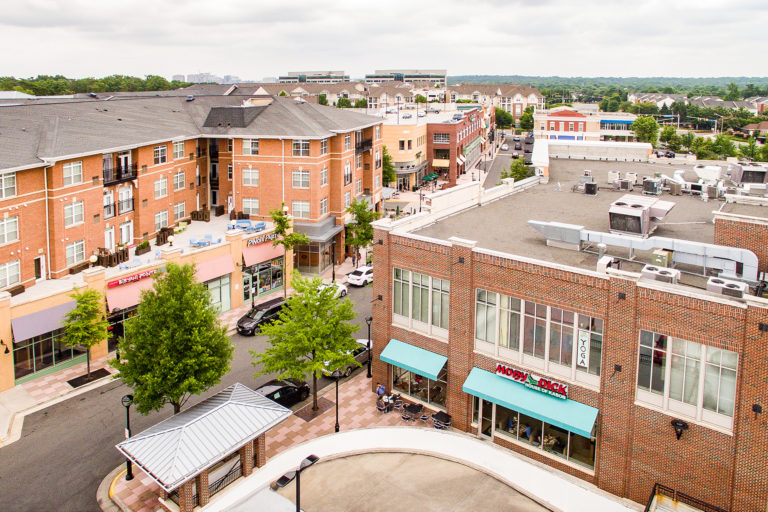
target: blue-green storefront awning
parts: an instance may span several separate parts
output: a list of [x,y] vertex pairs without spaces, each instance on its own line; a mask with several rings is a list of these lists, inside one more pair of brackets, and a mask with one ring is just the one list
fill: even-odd
[[392,338],[380,355],[380,359],[385,362],[429,378],[436,381],[439,373],[447,361],[447,357],[435,353],[403,342]]
[[588,438],[590,437],[598,413],[598,409],[572,400],[556,398],[528,388],[521,384],[495,374],[475,367],[471,371],[462,388],[464,392],[517,411]]

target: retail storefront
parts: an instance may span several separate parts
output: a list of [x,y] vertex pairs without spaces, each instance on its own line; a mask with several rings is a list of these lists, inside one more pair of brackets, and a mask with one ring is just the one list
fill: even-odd
[[106,298],[109,315],[107,319],[109,323],[108,352],[115,350],[120,339],[124,334],[124,321],[135,315],[142,291],[151,289],[154,281],[152,276],[164,270],[165,266],[146,270],[107,282]]
[[392,366],[392,390],[410,399],[444,410],[446,406],[447,378],[447,371],[445,365],[447,357],[435,353],[403,342],[392,338],[381,354],[380,359]]
[[219,309],[219,313],[231,310],[231,275],[235,269],[231,254],[225,254],[214,258],[197,263],[196,268],[196,276],[197,280],[206,286],[211,296],[211,304]]
[[247,303],[257,297],[268,294],[277,289],[282,289],[284,282],[284,249],[280,246],[273,246],[273,240],[277,238],[274,232],[248,239],[246,247],[243,251],[243,302]]
[[528,371],[498,363],[495,374],[478,368],[473,368],[462,386],[462,390],[473,397],[472,428],[479,435],[504,440],[529,449],[543,451],[550,455],[592,470],[595,464],[595,426],[598,412],[595,408],[568,398],[568,385],[554,380],[538,376]]
[[294,268],[303,273],[314,274],[320,274],[330,267],[335,251],[337,257],[342,254],[344,250],[343,246],[333,247],[334,237],[344,230],[344,225],[336,225],[336,217],[330,216],[315,224],[294,222],[295,231],[306,234],[311,244],[297,246],[294,250]]
[[66,346],[63,342],[64,331],[63,324],[66,316],[76,305],[75,300],[38,312],[12,319],[14,376],[16,385],[51,373],[80,362],[84,362],[86,358],[86,351],[81,348]]

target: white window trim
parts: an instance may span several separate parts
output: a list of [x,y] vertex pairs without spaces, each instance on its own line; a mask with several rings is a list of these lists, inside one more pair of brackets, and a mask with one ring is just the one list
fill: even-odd
[[[6,284],[0,288],[6,288],[17,284],[21,282],[21,273],[20,260],[15,260],[0,264],[0,275],[4,274]],[[15,265],[17,271],[16,274],[16,280],[12,282],[9,279],[10,274],[8,269]]]
[[[293,200],[291,207],[291,212],[294,218],[299,219],[309,219],[311,215],[310,210],[310,206],[311,206],[309,201],[299,201]],[[300,215],[297,214],[297,210],[303,214],[304,210],[303,205],[306,205],[306,216]],[[297,208],[297,204],[303,207],[301,208]]]
[[[68,267],[76,265],[85,261],[85,240],[79,240],[66,245],[65,248],[65,262]],[[67,251],[71,246],[73,253],[73,261],[71,262],[67,261]],[[77,259],[77,252],[76,248],[79,246],[82,246],[82,259]]]
[[[404,270],[409,272],[408,285],[408,317],[394,313],[394,299],[392,302],[392,325],[403,328],[419,334],[424,335],[445,343],[448,343],[451,316],[449,310],[449,329],[445,329],[432,325],[432,279],[443,279],[450,282],[450,279],[445,278],[435,277],[405,268],[398,268],[402,271]],[[430,278],[427,285],[428,291],[428,322],[426,323],[413,319],[413,273],[426,275]],[[394,297],[394,267],[391,272],[393,277],[392,284],[391,296]]]
[[[243,198],[243,212],[249,215],[259,215],[260,204],[258,198]],[[246,201],[250,203],[255,201],[255,213],[254,210],[253,206],[245,207]]]
[[[173,158],[174,160],[178,160],[184,158],[185,154],[185,142],[183,141],[176,141],[174,142],[173,143]],[[177,153],[177,151],[180,146],[181,151]]]
[[[83,161],[76,161],[74,162],[70,162],[63,164],[62,168],[63,170],[63,186],[66,187],[77,185],[83,183],[83,176],[84,172],[83,167]],[[75,174],[72,172],[75,167],[79,168],[79,177],[78,181],[74,181]],[[70,173],[69,177],[70,183],[66,183],[67,177],[67,170],[68,168]]]
[[[297,189],[310,189],[311,176],[309,170],[292,170],[292,188]],[[298,178],[298,185],[297,182],[297,176]],[[306,184],[304,183],[306,178]]]
[[[257,168],[247,167],[242,168],[242,186],[259,187],[260,177],[259,171]],[[246,181],[246,174],[248,178]]]
[[174,191],[179,191],[184,190],[185,186],[186,179],[185,175],[185,171],[182,170],[174,174],[173,180],[174,186]]
[[[70,203],[64,205],[64,214],[65,228],[68,228],[80,225],[84,223],[85,214],[84,207],[84,201],[81,200]],[[74,222],[67,224],[67,210],[71,208],[71,216]],[[75,220],[77,217],[77,211],[79,208],[80,218],[79,220]]]
[[[168,196],[168,186],[167,179],[168,178],[164,177],[154,181],[154,199],[159,199],[164,198]],[[158,191],[158,184],[160,189]]]
[[[0,245],[5,245],[17,242],[20,240],[20,228],[18,220],[19,219],[18,215],[0,220],[0,231],[5,239],[5,241],[0,243]],[[8,225],[11,221],[15,222],[16,228],[16,238],[9,240],[8,237]]]

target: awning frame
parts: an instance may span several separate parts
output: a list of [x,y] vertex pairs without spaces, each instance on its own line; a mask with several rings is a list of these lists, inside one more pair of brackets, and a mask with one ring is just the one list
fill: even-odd
[[426,377],[433,380],[438,380],[439,374],[447,361],[447,357],[406,343],[393,338],[389,342],[380,355],[380,360],[387,363]]

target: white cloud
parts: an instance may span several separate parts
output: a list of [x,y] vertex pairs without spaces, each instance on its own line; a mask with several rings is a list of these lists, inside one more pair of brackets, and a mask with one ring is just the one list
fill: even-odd
[[716,1],[712,0],[581,0],[477,0],[470,2],[451,0],[415,2],[399,0],[383,3],[335,0],[322,2],[297,0],[287,3],[240,0],[203,1],[141,0],[94,2],[90,0],[31,0],[24,2],[0,1],[0,43],[4,49],[2,74],[20,76],[60,73],[69,76],[101,76],[114,73],[171,75],[207,71],[254,79],[299,69],[341,69],[356,77],[380,68],[445,68],[451,73],[606,76],[689,76],[760,75],[768,40],[768,4],[757,0]]

